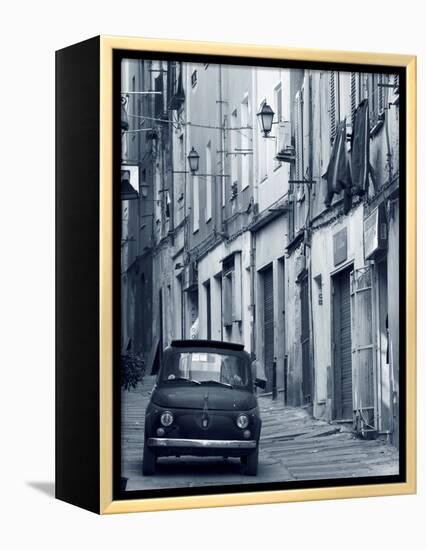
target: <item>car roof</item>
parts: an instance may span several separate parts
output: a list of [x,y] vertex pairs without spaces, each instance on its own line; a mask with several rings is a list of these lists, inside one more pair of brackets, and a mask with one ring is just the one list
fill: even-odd
[[190,339],[188,340],[174,340],[170,343],[172,348],[211,348],[228,350],[237,351],[244,351],[244,345],[236,343],[213,340]]

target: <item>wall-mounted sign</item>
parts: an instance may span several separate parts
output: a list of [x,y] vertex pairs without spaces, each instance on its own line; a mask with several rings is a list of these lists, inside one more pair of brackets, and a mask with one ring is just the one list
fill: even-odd
[[387,229],[385,209],[383,204],[373,210],[370,214],[364,221],[364,256],[366,260],[369,259],[379,252],[386,249],[387,239]]
[[333,251],[334,265],[336,266],[343,262],[347,259],[347,228],[345,227],[333,235]]
[[139,195],[138,191],[139,189],[139,165],[123,164],[121,166],[121,200],[133,200],[138,199]]

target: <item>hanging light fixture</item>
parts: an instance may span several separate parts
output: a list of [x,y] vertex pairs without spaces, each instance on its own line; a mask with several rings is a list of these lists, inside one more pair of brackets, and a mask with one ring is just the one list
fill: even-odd
[[275,114],[271,107],[265,102],[262,106],[260,112],[256,114],[259,120],[260,120],[261,128],[264,134],[264,137],[268,137],[268,135],[271,131],[272,128],[273,120]]
[[199,167],[199,161],[200,157],[197,151],[196,151],[193,146],[187,158],[188,160],[190,171],[194,176],[197,171],[198,171]]

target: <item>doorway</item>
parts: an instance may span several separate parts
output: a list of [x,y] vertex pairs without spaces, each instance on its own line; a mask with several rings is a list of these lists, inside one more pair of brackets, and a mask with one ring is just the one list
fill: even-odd
[[211,304],[211,289],[210,280],[209,280],[204,283],[205,292],[206,308],[206,335],[208,340],[212,340],[212,327]]
[[337,420],[352,421],[353,416],[352,365],[351,311],[350,274],[350,268],[342,271],[333,277],[332,283],[333,293],[333,305],[332,309],[333,317],[332,332],[334,391],[334,418]]
[[306,271],[300,281],[301,318],[301,340],[302,362],[302,382],[303,404],[306,405],[311,405],[313,400],[312,399],[312,369],[310,351],[310,308],[309,285],[308,273]]
[[267,378],[266,391],[272,391],[273,366],[274,358],[274,305],[273,282],[273,268],[271,266],[262,271],[263,289],[263,333],[264,355],[264,363],[266,376]]

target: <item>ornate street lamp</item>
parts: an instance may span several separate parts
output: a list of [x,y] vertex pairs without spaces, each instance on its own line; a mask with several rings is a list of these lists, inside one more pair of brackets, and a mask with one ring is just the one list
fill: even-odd
[[261,128],[264,134],[265,139],[271,131],[273,122],[274,114],[275,114],[271,107],[265,102],[262,106],[260,112],[256,114],[259,119],[261,124]]
[[198,171],[199,167],[199,161],[200,157],[196,150],[195,150],[193,146],[187,158],[188,160],[190,171],[194,176],[197,171]]

